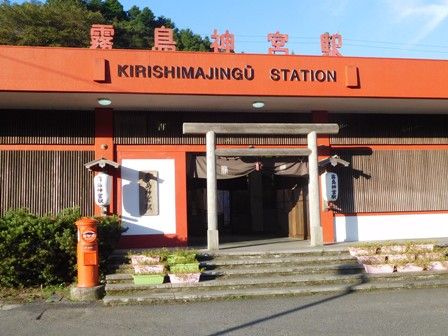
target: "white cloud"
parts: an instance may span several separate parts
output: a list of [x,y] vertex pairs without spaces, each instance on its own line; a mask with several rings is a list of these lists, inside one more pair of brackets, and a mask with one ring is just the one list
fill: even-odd
[[424,1],[408,0],[387,0],[386,3],[391,7],[399,21],[404,21],[415,20],[415,22],[423,22],[417,31],[415,37],[408,43],[411,45],[416,44],[424,39],[441,25],[444,21],[448,19],[448,0],[429,1],[429,0]]

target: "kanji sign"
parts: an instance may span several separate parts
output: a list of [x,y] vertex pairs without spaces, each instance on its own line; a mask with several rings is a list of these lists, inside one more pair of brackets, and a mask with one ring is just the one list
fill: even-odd
[[267,38],[269,42],[271,42],[272,47],[268,49],[268,53],[271,54],[279,54],[277,53],[288,55],[289,53],[289,49],[285,47],[285,46],[288,41],[288,34],[281,34],[277,31],[276,33],[272,33],[268,34]]
[[170,51],[176,51],[176,42],[174,41],[173,34],[173,29],[167,28],[164,27],[166,26],[163,26],[159,28],[155,28],[154,35],[154,46],[151,50]]
[[229,53],[234,50],[234,34],[229,33],[228,29],[224,34],[218,34],[218,33],[217,29],[213,29],[215,30],[211,36],[214,40],[211,46],[214,52],[218,52],[223,51],[227,53]]
[[90,34],[91,40],[90,44],[91,44],[90,48],[93,49],[99,48],[102,49],[112,49],[113,43],[114,29],[112,25],[105,25],[95,24],[91,26]]
[[338,49],[342,47],[342,36],[339,34],[334,34],[330,35],[329,33],[325,33],[320,36],[321,43],[321,47],[322,55],[327,56],[342,56]]

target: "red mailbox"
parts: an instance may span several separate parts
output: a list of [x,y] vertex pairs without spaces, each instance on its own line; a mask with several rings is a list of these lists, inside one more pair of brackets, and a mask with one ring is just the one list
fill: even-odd
[[78,287],[88,288],[97,286],[99,283],[99,277],[98,273],[99,265],[98,244],[97,237],[97,226],[98,222],[94,219],[83,217],[75,223],[77,227],[78,231],[77,257],[78,279]]

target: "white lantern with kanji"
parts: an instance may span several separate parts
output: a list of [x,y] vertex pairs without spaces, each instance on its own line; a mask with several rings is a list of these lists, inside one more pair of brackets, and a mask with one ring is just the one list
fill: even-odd
[[94,178],[94,196],[96,205],[101,206],[101,207],[106,206],[110,204],[111,193],[112,187],[112,177],[105,173],[99,171]]
[[325,173],[321,175],[321,184],[323,196],[324,201],[330,202],[335,201],[337,200],[339,191],[338,179],[338,175],[336,173],[330,172],[325,172]]

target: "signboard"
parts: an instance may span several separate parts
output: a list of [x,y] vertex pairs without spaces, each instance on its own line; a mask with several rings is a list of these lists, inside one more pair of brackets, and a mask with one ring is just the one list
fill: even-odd
[[106,206],[110,204],[111,193],[112,185],[112,177],[100,171],[94,178],[94,196],[96,205],[101,206]]
[[325,172],[321,177],[321,182],[323,197],[324,201],[330,202],[332,201],[336,201],[338,197],[339,188],[338,183],[338,177],[336,173],[330,172]]

